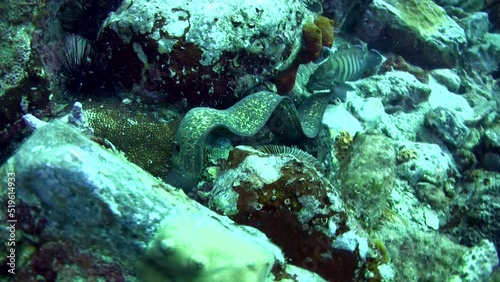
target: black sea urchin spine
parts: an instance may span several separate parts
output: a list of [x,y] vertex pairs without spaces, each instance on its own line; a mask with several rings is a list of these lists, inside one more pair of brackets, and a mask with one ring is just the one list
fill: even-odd
[[93,40],[96,39],[102,24],[108,16],[110,12],[114,11],[122,4],[123,0],[70,0],[63,4],[59,9],[58,16],[62,29],[67,32],[77,34],[85,38]]
[[61,52],[61,65],[59,69],[59,86],[64,97],[77,97],[83,95],[90,95],[99,90],[105,84],[105,64],[99,58],[93,47],[93,43],[81,37],[74,35],[69,35]]

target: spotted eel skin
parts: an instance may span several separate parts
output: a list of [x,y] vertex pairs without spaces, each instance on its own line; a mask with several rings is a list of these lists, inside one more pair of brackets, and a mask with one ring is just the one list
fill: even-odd
[[175,187],[181,188],[187,191],[193,188],[198,182],[202,168],[205,143],[208,135],[214,130],[224,128],[239,136],[250,137],[256,134],[268,121],[276,126],[269,126],[273,133],[289,139],[308,138],[315,138],[321,127],[321,121],[329,99],[329,93],[320,93],[310,96],[297,108],[289,97],[279,95],[272,92],[262,91],[247,96],[231,107],[225,110],[220,110],[204,107],[193,108],[185,116],[180,124],[174,140],[174,147],[172,159],[172,166],[165,181]]

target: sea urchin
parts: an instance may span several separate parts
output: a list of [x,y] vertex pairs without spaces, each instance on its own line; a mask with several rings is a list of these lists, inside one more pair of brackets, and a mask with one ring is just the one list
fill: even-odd
[[77,35],[69,35],[63,48],[60,54],[61,65],[59,69],[59,77],[58,84],[64,97],[79,96],[83,94],[89,95],[103,88],[106,81],[105,77],[105,63],[94,50],[93,43]]

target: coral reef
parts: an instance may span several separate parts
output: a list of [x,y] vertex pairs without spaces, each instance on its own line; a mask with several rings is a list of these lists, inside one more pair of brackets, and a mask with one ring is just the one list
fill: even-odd
[[170,157],[172,150],[172,141],[175,135],[180,119],[174,112],[166,113],[156,110],[148,109],[135,104],[129,106],[120,104],[108,104],[107,108],[101,108],[99,104],[87,103],[85,115],[89,125],[94,131],[94,136],[108,141],[117,149],[123,152],[128,159],[153,175],[159,177],[163,177],[167,174]]
[[226,129],[235,134],[241,136],[250,137],[256,134],[268,121],[271,132],[277,138],[285,138],[290,141],[300,138],[311,138],[316,136],[321,128],[321,119],[329,98],[328,93],[314,95],[305,100],[297,110],[290,98],[270,92],[261,91],[246,97],[233,106],[225,110],[217,110],[209,108],[195,108],[188,112],[181,122],[175,136],[172,160],[172,167],[167,177],[167,182],[174,186],[188,190],[194,187],[198,181],[202,169],[204,148],[207,137],[211,132],[217,129]]
[[499,277],[500,221],[500,127],[498,109],[500,102],[500,4],[495,0],[287,0],[265,1],[196,0],[188,1],[139,0],[22,0],[3,0],[0,7],[0,163],[13,154],[0,170],[0,201],[15,212],[0,213],[0,221],[10,221],[0,248],[0,280],[36,281],[274,281],[493,281]]

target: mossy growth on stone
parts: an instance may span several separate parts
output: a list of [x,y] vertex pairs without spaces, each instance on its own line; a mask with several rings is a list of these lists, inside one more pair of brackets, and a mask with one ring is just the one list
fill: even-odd
[[346,203],[354,212],[362,224],[367,228],[374,228],[379,222],[383,214],[395,180],[394,172],[396,161],[396,153],[389,139],[381,135],[372,135],[362,134],[355,137],[351,148],[350,158],[345,159],[340,168],[340,174],[342,197]]
[[430,34],[439,31],[442,22],[446,21],[446,12],[440,7],[430,0],[422,0],[424,1],[414,0],[408,1],[390,0],[389,3],[395,6],[398,10],[400,18],[407,24],[417,29],[415,31],[423,35],[426,34]]
[[162,112],[133,108],[123,105],[111,105],[106,108],[101,108],[90,105],[86,105],[87,109],[86,114],[89,123],[94,130],[95,137],[106,139],[112,143],[118,150],[122,151],[129,160],[150,173],[154,176],[163,177],[167,174],[169,161],[171,157],[172,141],[178,126],[180,118],[176,113],[163,114]]

